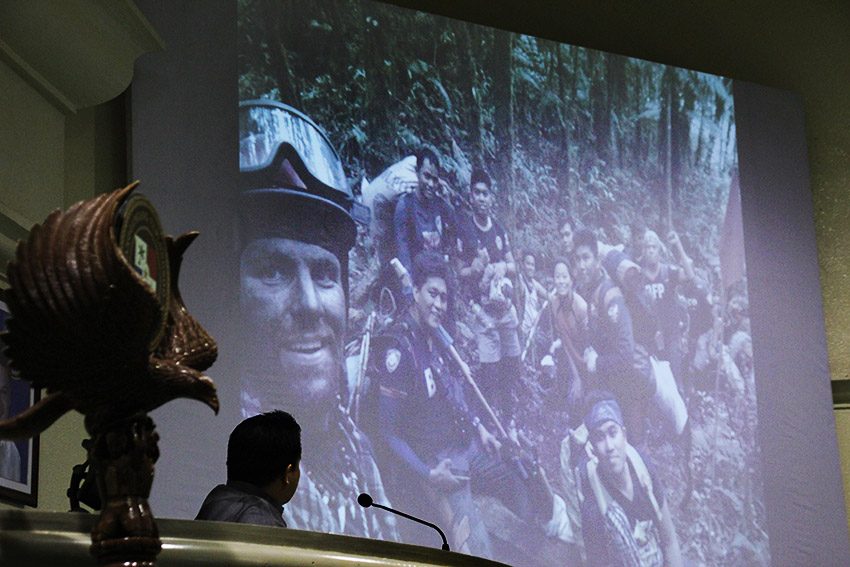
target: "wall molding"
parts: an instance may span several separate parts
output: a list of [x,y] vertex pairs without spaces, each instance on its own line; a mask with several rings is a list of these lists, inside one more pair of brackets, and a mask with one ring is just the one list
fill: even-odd
[[164,42],[131,0],[65,0],[61,2],[0,2],[0,58],[62,113],[67,114],[111,100],[126,89],[132,78],[135,59],[144,53],[164,49]]

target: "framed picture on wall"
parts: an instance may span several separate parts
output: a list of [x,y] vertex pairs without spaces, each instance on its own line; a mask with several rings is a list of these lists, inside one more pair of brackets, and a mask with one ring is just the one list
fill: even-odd
[[[38,477],[39,436],[28,439],[12,441],[8,440],[0,440],[0,500],[35,507],[37,503]],[[30,387],[28,382],[13,377],[9,362],[5,355],[0,352],[0,421],[19,414],[36,403],[40,397],[40,392]],[[5,330],[9,312],[7,305],[0,300],[0,331]]]

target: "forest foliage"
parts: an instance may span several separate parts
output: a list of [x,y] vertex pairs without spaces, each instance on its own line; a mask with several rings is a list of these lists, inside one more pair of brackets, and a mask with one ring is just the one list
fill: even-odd
[[[564,217],[594,230],[602,241],[633,250],[646,229],[678,232],[698,274],[718,303],[726,292],[720,284],[720,242],[728,198],[738,167],[732,85],[729,79],[497,30],[363,0],[293,1],[239,0],[239,99],[269,98],[290,104],[320,124],[338,150],[352,186],[371,179],[424,144],[433,147],[441,158],[442,172],[462,208],[472,167],[484,167],[493,177],[497,199],[495,215],[504,224],[516,249],[533,249],[538,255],[538,272],[551,272],[553,260],[561,256],[558,221]],[[690,398],[693,450],[688,464],[668,444],[656,449],[665,483],[681,508],[675,514],[685,554],[698,564],[758,564],[769,560],[761,499],[753,367],[739,371],[722,341],[731,321],[721,305],[715,312],[721,329],[713,334],[715,370],[707,370],[709,386]],[[531,405],[540,419],[538,430],[550,476],[555,477],[562,426],[546,403],[553,398],[529,380]],[[690,467],[697,482],[691,496],[679,472]],[[352,273],[353,286],[364,276]],[[744,281],[736,293],[747,294]]]
[[731,175],[737,165],[733,100],[728,79],[469,24],[377,3],[348,0],[304,3],[239,0],[239,98],[272,98],[291,104],[314,119],[337,146],[351,180],[370,179],[423,144],[432,145],[440,155],[449,185],[463,193],[473,166],[482,166],[494,175],[500,216],[520,247],[531,247],[557,255],[556,245],[540,236],[554,233],[556,216],[563,213],[597,230],[604,240],[627,243],[635,229],[679,230],[698,264],[715,266],[719,233]]

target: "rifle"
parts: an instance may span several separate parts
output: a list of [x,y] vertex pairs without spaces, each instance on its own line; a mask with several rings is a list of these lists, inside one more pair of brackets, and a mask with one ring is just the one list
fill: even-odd
[[[523,481],[530,482],[532,497],[539,501],[537,508],[541,511],[543,517],[551,517],[553,512],[555,495],[544,469],[540,464],[532,443],[521,431],[515,436],[510,436],[503,426],[478,386],[471,373],[468,366],[463,360],[454,344],[454,340],[444,327],[440,326],[435,334],[448,350],[452,358],[461,370],[465,378],[497,429],[501,437],[511,442],[512,454],[509,460],[516,469]],[[529,455],[532,469],[530,472],[520,455]]]
[[385,328],[390,324],[397,309],[396,301],[391,291],[384,286],[380,292],[377,310],[373,310],[368,316],[364,329],[364,333],[360,339],[359,359],[357,363],[357,370],[345,410],[352,422],[359,424],[360,401],[370,386],[366,377],[368,368],[371,346],[371,339],[377,327],[379,330]]
[[441,324],[436,331],[437,336],[448,350],[451,356],[462,372],[465,378],[497,429],[502,438],[512,443],[513,449],[509,458],[510,461],[516,469],[522,481],[527,481],[532,477],[520,456],[524,450],[517,437],[509,435],[478,386],[471,373],[468,366],[463,360],[454,344],[454,340]]
[[441,324],[437,329],[436,335],[447,349],[455,362],[462,372],[467,382],[471,387],[476,396],[483,406],[501,435],[506,439],[510,439],[506,431],[500,422],[494,411],[486,399],[472,376],[468,366],[463,360],[459,353],[454,345],[454,340]]
[[360,355],[355,382],[346,411],[348,415],[352,416],[355,423],[359,422],[360,399],[365,386],[365,376],[368,366],[371,337],[374,329],[375,319],[375,313],[373,312],[368,316],[365,328],[365,332],[361,338],[360,351]]

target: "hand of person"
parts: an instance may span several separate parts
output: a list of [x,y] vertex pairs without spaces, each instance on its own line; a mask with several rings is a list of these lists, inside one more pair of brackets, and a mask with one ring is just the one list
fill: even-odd
[[489,432],[483,424],[479,424],[478,426],[481,443],[488,452],[492,454],[498,454],[502,446],[502,444],[494,435]]
[[489,253],[486,247],[482,247],[484,248],[479,249],[479,255],[484,263],[485,264],[490,264],[491,260],[490,259]]
[[439,186],[439,194],[444,197],[447,197],[456,193],[456,192],[451,186],[446,179],[442,178],[438,178]]
[[595,373],[597,364],[598,354],[593,347],[586,347],[584,354],[584,359],[588,372]]
[[484,272],[489,265],[489,255],[486,248],[480,248],[476,256],[473,260],[471,264],[471,268],[477,273]]
[[504,262],[498,262],[494,264],[494,273],[495,277],[500,278],[504,278],[507,273],[507,264]]
[[679,236],[676,231],[670,231],[667,236],[668,245],[674,248],[674,249],[678,249],[681,245],[681,241]]
[[552,343],[549,349],[549,354],[554,354],[554,352],[562,347],[562,342],[560,338],[552,342]]
[[440,233],[436,231],[423,231],[422,233],[424,244],[425,249],[430,250],[438,250],[440,245]]
[[487,286],[494,276],[494,266],[491,264],[486,264],[483,270],[483,273],[481,279],[481,287]]
[[460,479],[453,474],[451,470],[451,459],[445,458],[434,468],[430,470],[429,479],[432,484],[444,489],[454,489],[459,487],[461,483]]
[[486,264],[482,259],[480,253],[471,261],[470,267],[474,273],[480,273],[484,271]]

